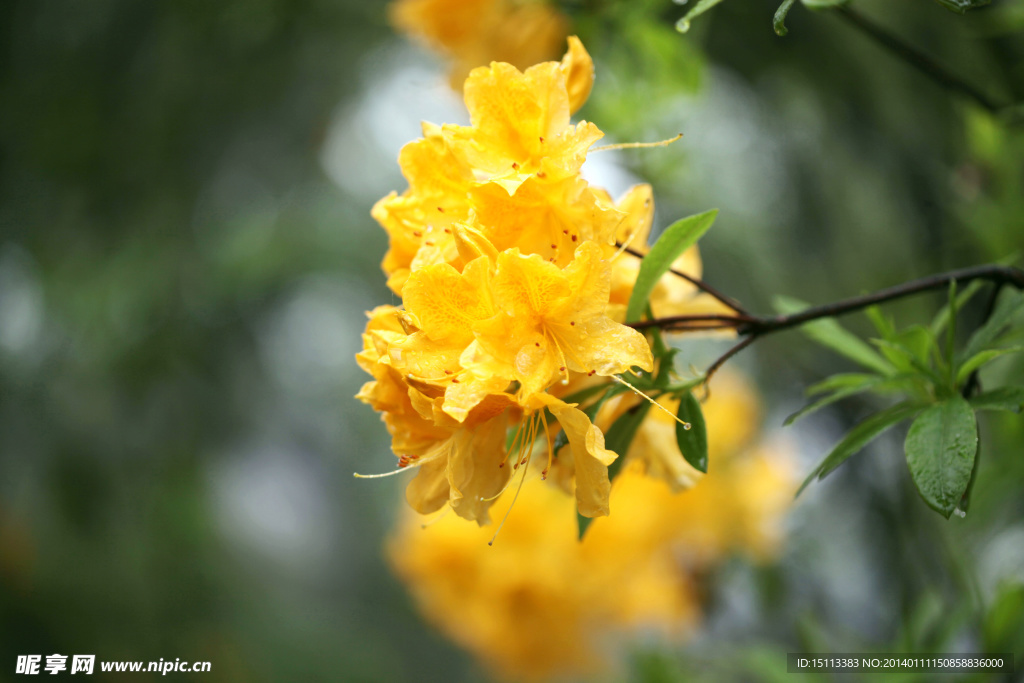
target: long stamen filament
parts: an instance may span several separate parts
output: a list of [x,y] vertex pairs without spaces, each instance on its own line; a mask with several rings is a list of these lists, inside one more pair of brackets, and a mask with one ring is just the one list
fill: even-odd
[[[530,463],[530,454],[528,453],[525,465],[521,479],[511,503],[495,533],[488,543],[488,546],[493,546],[494,542],[499,534],[508,518],[510,513],[516,502],[521,491],[527,475],[527,471]],[[531,415],[531,425],[534,421],[534,419]]]
[[375,479],[388,477],[415,469],[412,467],[403,467],[389,472],[377,474],[369,474],[369,475],[357,473],[353,473],[353,477],[361,479]]
[[621,143],[607,145],[591,148],[589,151],[590,153],[613,150],[626,149],[663,147],[671,144],[682,138],[684,134],[680,133],[675,136],[665,140],[654,142],[643,142]]
[[612,379],[626,386],[635,393],[643,398],[673,418],[677,422],[684,426],[688,431],[693,425],[680,419],[673,413],[655,400],[620,377],[616,375],[610,375]]

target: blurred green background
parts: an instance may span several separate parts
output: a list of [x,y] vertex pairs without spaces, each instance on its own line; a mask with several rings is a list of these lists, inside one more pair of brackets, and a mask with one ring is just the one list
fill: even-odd
[[[485,677],[478,665],[423,622],[383,562],[381,545],[400,501],[402,481],[358,482],[351,472],[391,469],[387,433],[372,411],[352,398],[365,378],[354,363],[366,309],[394,301],[378,268],[387,240],[368,214],[374,200],[405,185],[395,161],[400,146],[419,135],[418,120],[462,122],[466,117],[438,59],[390,31],[383,0],[70,1],[10,0],[0,4],[0,680],[12,680],[17,654],[95,654],[102,660],[209,659],[208,681],[471,681]],[[587,164],[594,181],[618,192],[637,180],[654,184],[659,227],[688,212],[719,207],[719,221],[702,244],[706,280],[765,313],[776,293],[820,303],[945,269],[1002,259],[1024,246],[1024,126],[1005,122],[921,75],[833,13],[792,9],[785,39],[773,35],[773,1],[724,2],[681,36],[672,25],[686,9],[665,0],[564,2],[598,67],[594,96],[581,114],[620,141],[686,137],[666,150],[610,153]],[[920,502],[900,455],[900,433],[888,436],[798,501],[789,523],[789,541],[778,566],[758,569],[737,561],[709,580],[706,629],[682,650],[639,644],[627,674],[634,680],[784,680],[786,651],[884,652],[1013,651],[1024,668],[1024,425],[1018,415],[984,416],[981,470],[969,516],[946,522]],[[862,0],[853,5],[1003,103],[1024,102],[1024,2],[1002,0],[960,17],[927,0]],[[791,332],[763,341],[736,361],[759,379],[770,429],[801,404],[803,387],[846,365]],[[789,430],[806,472],[845,430],[874,406],[850,400]],[[892,308],[903,323],[930,319],[943,297],[922,296]],[[1021,361],[1006,360],[985,371],[986,387],[1022,377]],[[687,359],[704,365],[720,347],[695,344]]]

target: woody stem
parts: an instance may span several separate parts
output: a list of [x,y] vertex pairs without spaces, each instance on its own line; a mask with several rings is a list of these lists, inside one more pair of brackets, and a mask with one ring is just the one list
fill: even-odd
[[729,315],[683,315],[648,320],[632,324],[634,328],[641,329],[653,327],[667,331],[685,331],[699,329],[733,329],[744,338],[710,366],[705,381],[729,359],[760,337],[795,327],[819,319],[839,316],[858,311],[876,304],[884,303],[922,292],[948,287],[951,282],[961,284],[976,280],[987,280],[999,286],[1008,284],[1024,291],[1024,270],[1015,267],[996,265],[985,265],[949,271],[910,281],[871,293],[805,309],[796,313],[785,315],[760,316],[747,314]]

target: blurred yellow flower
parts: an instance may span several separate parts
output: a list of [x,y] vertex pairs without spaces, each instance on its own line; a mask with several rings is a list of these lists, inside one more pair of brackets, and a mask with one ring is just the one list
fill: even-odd
[[[582,541],[578,541],[572,499],[534,479],[527,481],[511,515],[493,547],[485,545],[495,531],[490,527],[479,528],[448,517],[421,527],[426,518],[410,514],[403,517],[388,546],[388,558],[413,595],[425,617],[507,680],[596,675],[613,664],[616,652],[606,647],[639,633],[677,640],[694,631],[700,620],[699,578],[730,554],[739,552],[755,560],[769,560],[780,547],[782,518],[791,501],[794,482],[785,447],[760,444],[745,452],[752,430],[747,430],[748,439],[729,446],[741,450],[726,453],[694,488],[674,496],[664,484],[644,476],[642,463],[629,465],[615,481],[611,494],[612,516],[593,522]],[[722,384],[707,405],[712,440],[733,427],[732,421],[750,419],[748,401],[757,399],[741,379]]]
[[545,0],[398,0],[389,7],[391,22],[395,27],[448,56],[453,61],[449,76],[452,86],[458,89],[471,69],[495,61],[507,62],[521,69],[556,56],[568,33],[568,20]]

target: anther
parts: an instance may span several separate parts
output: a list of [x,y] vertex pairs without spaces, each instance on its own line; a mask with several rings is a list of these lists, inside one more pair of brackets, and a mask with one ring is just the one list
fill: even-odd
[[447,234],[451,234],[451,230],[449,228],[445,228],[444,231]]
[[555,244],[551,244],[551,249],[557,249],[557,245]]
[[449,375],[453,374],[452,371],[445,369],[444,372],[445,374]]
[[576,242],[578,238],[578,236],[574,234],[574,235],[571,236],[571,240],[574,242]]
[[452,383],[459,383],[459,382],[458,378],[452,378]]
[[575,324],[575,322],[574,321],[570,321],[570,326],[574,326]]
[[565,366],[561,366],[559,369],[560,372],[563,372],[567,369],[566,368]]
[[519,166],[517,162],[513,162],[512,164],[512,168],[515,170],[518,170]]
[[422,237],[422,232],[418,231],[414,231],[414,233],[413,233],[415,237]]
[[439,212],[444,213],[444,208],[440,206],[438,206],[437,209]]
[[546,173],[543,171],[538,171],[536,174],[537,177],[542,179],[545,178],[546,178]]
[[544,142],[544,138],[543,136],[539,136],[539,140],[542,144]]
[[537,346],[538,348],[542,345],[538,342],[535,342],[535,346]]

